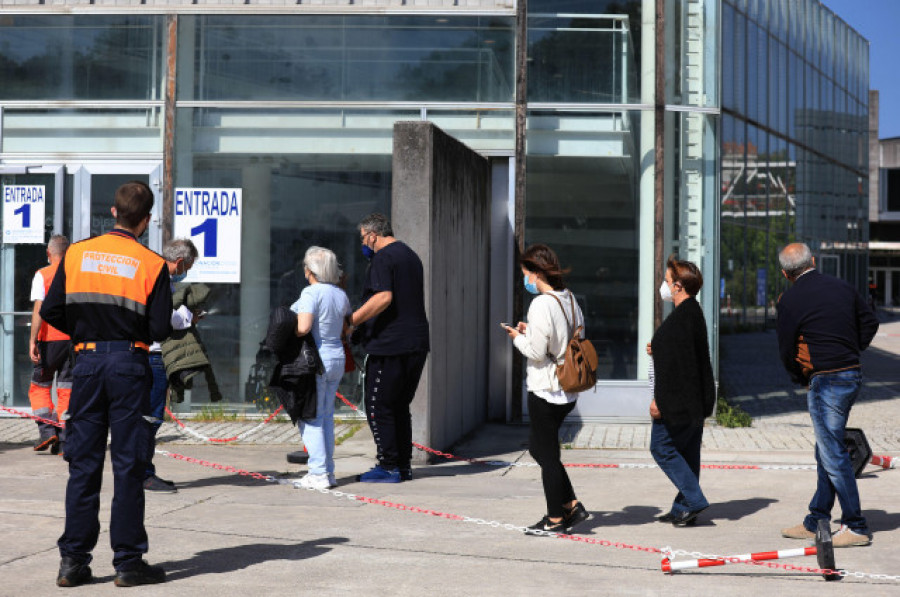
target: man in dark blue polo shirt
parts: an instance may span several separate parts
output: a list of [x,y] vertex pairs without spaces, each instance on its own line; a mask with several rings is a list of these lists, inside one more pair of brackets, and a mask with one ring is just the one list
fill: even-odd
[[363,482],[396,483],[411,479],[412,435],[410,404],[414,397],[429,350],[429,325],[425,314],[423,265],[416,253],[404,243],[395,239],[388,218],[375,212],[363,219],[358,226],[363,253],[371,262],[366,273],[362,305],[351,317],[350,326],[360,327],[362,342],[367,353],[365,402],[368,420],[376,444],[378,464],[358,479]]
[[816,439],[815,453],[818,473],[817,489],[809,505],[809,513],[801,524],[781,530],[784,537],[813,540],[819,519],[829,521],[836,496],[842,508],[841,527],[832,539],[834,547],[864,546],[871,543],[872,537],[861,509],[859,494],[853,468],[843,439],[851,408],[861,389],[860,353],[869,345],[878,329],[877,319],[862,296],[845,281],[818,273],[808,245],[795,243],[785,247],[778,256],[783,274],[792,284],[778,301],[777,331],[781,359],[793,381],[808,386],[808,404]]

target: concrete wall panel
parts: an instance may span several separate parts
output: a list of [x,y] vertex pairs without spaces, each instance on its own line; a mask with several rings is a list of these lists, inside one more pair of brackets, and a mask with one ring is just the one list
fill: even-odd
[[488,333],[490,225],[488,190],[489,162],[429,122],[396,122],[394,130],[392,222],[395,234],[419,254],[425,268],[425,299],[431,330],[431,353],[412,408],[414,440],[438,448],[447,447],[486,420],[487,412]]

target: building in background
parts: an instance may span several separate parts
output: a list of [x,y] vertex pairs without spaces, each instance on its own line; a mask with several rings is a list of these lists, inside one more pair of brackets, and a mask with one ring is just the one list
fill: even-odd
[[777,261],[778,250],[789,242],[805,242],[811,247],[821,271],[846,279],[863,294],[867,288],[869,172],[868,159],[868,42],[818,0],[722,0],[722,120],[721,271],[719,283],[723,330],[742,324],[761,325],[774,322],[774,303],[786,286]]
[[869,216],[870,228],[869,294],[874,304],[880,307],[900,307],[900,138],[878,139],[878,113],[879,100],[878,91],[872,90],[870,94],[870,186],[871,192]]
[[[114,189],[125,180],[142,177],[159,195],[148,243],[158,249],[175,210],[174,189],[242,189],[240,283],[214,283],[215,301],[201,329],[229,407],[254,412],[263,371],[257,357],[270,307],[295,300],[303,284],[301,256],[313,243],[335,249],[347,274],[348,294],[358,301],[364,265],[354,224],[369,211],[390,212],[392,128],[395,121],[427,119],[492,161],[491,308],[498,321],[512,314],[515,204],[517,7],[515,0],[334,0],[330,2],[134,0],[105,4],[75,0],[0,0],[0,175],[3,185],[43,185],[47,190],[46,232],[62,232],[77,240],[110,229],[109,203]],[[707,315],[715,354],[719,310],[730,293],[735,312],[754,306],[760,270],[765,270],[763,304],[773,298],[778,287],[770,261],[780,245],[794,237],[811,243],[824,263],[833,258],[835,272],[855,280],[863,239],[840,235],[819,214],[841,218],[842,230],[865,219],[846,176],[866,171],[866,155],[855,163],[856,118],[866,113],[867,44],[815,0],[669,0],[665,1],[662,213],[655,213],[655,0],[529,0],[527,7],[527,89],[525,243],[544,242],[557,249],[586,317],[588,336],[600,350],[599,386],[579,406],[575,416],[639,421],[646,419],[646,343],[653,334],[654,304],[664,265],[656,261],[654,246],[698,263],[707,280],[699,299]],[[26,405],[28,278],[44,255],[37,245],[3,244],[1,256],[0,400],[8,405]],[[499,370],[487,395],[489,417],[503,419],[522,411],[520,397],[512,398],[506,370]],[[507,341],[495,324],[489,329],[470,329],[512,362]],[[209,398],[199,386],[179,408],[199,410]],[[358,377],[348,376],[341,392],[358,397]],[[195,227],[201,245],[209,228]]]

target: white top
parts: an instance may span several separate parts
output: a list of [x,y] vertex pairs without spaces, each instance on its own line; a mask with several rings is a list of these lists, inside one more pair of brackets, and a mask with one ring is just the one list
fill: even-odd
[[579,326],[584,326],[583,313],[575,300],[575,311],[573,315],[569,290],[551,292],[561,301],[565,314],[559,304],[549,293],[537,296],[529,306],[526,333],[515,337],[514,346],[527,358],[526,377],[526,385],[528,391],[553,404],[564,404],[577,400],[578,393],[568,393],[561,390],[556,374],[556,366],[562,362],[572,331]]
[[32,302],[37,301],[43,301],[45,298],[44,282],[43,277],[39,271],[36,272],[32,282],[30,299]]

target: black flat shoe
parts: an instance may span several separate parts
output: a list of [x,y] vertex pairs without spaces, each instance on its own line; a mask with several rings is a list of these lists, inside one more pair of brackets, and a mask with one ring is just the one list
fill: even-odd
[[685,511],[673,516],[671,520],[672,524],[677,527],[686,526],[692,526],[696,525],[696,520],[699,514],[707,508],[700,508],[702,509],[691,511]]
[[139,564],[132,568],[116,572],[114,584],[119,587],[130,587],[148,584],[155,584],[165,582],[165,572],[162,567],[149,564],[141,559]]
[[80,563],[69,557],[62,557],[59,572],[56,583],[60,587],[74,587],[93,582],[91,568],[86,564]]
[[657,521],[663,523],[672,523],[676,516],[676,515],[671,511],[656,518]]

